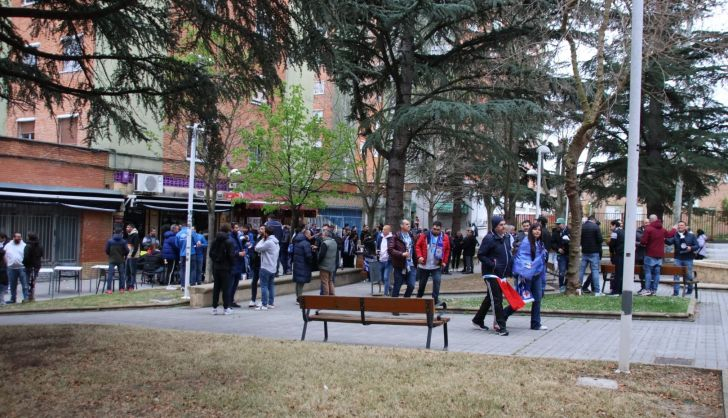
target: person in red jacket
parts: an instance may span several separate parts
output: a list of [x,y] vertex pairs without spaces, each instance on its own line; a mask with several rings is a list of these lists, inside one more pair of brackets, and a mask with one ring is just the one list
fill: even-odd
[[675,234],[676,228],[668,232],[663,228],[662,223],[655,214],[649,215],[650,224],[646,227],[639,243],[646,248],[644,260],[645,282],[645,289],[637,294],[645,296],[652,296],[656,294],[660,278],[660,270],[664,256],[665,238],[672,238]]
[[442,269],[446,264],[449,259],[450,248],[450,244],[448,236],[442,232],[442,223],[436,220],[428,233],[420,234],[417,241],[415,251],[417,258],[417,274],[419,281],[417,296],[419,298],[423,297],[428,279],[432,276],[433,282],[433,288],[432,295],[436,304],[440,304],[439,299],[439,293]]

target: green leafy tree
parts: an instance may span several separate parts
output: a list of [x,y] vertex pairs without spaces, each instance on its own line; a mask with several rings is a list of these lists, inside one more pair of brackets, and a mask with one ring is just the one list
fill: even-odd
[[[344,0],[294,0],[297,20],[302,29],[302,48],[331,75],[338,88],[351,96],[351,117],[359,123],[367,140],[388,162],[386,192],[386,222],[396,225],[403,216],[405,170],[410,149],[438,137],[464,142],[485,140],[478,132],[482,127],[498,119],[504,111],[518,107],[534,111],[534,78],[525,75],[531,69],[509,65],[514,56],[504,52],[503,46],[520,39],[530,38],[529,53],[539,54],[538,43],[545,34],[544,27],[555,4],[549,0],[524,3],[510,2],[411,0],[362,1]],[[498,82],[514,72],[524,74],[522,85],[515,85]],[[499,148],[498,142],[488,148]]]
[[[154,140],[136,115],[147,112],[156,115],[158,123],[169,122],[182,127],[195,120],[211,127],[221,116],[218,108],[219,102],[247,95],[255,90],[270,90],[279,82],[278,67],[284,62],[286,50],[294,44],[288,5],[284,0],[257,1],[253,0],[163,0],[147,1],[125,0],[36,0],[31,5],[15,7],[6,1],[0,3],[0,97],[13,106],[29,108],[41,105],[51,110],[65,104],[79,109],[89,105],[87,136],[89,142],[117,133],[122,140]],[[43,44],[38,48],[29,45],[28,34],[22,31],[20,24],[26,18],[30,23],[30,34],[63,40],[63,52],[57,52],[58,44]],[[214,53],[214,73],[187,57],[201,48]],[[70,61],[78,68],[71,82],[61,71]]]
[[242,146],[236,150],[236,154],[248,162],[239,175],[239,191],[251,191],[265,194],[270,202],[263,209],[269,212],[287,206],[292,212],[292,220],[294,228],[298,228],[302,206],[322,208],[324,206],[323,197],[337,193],[335,181],[345,167],[345,159],[348,151],[347,139],[338,137],[335,132],[327,128],[320,118],[312,117],[305,104],[300,86],[294,86],[278,93],[275,107],[267,105],[261,106],[264,122],[242,132]]

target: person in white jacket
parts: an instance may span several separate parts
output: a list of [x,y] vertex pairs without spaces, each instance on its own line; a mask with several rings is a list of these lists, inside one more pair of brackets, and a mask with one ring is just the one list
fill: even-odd
[[275,308],[274,301],[274,286],[275,274],[278,262],[280,247],[278,239],[276,237],[272,228],[267,225],[264,230],[263,238],[256,243],[254,250],[259,254],[261,259],[260,272],[260,284],[262,296],[261,301],[262,305],[257,307],[256,310],[266,310]]
[[29,297],[28,293],[29,291],[28,283],[23,262],[26,243],[22,239],[22,235],[16,232],[13,236],[13,240],[6,244],[3,248],[5,253],[4,258],[7,268],[7,273],[9,281],[11,298],[9,303],[16,303],[17,299],[17,289],[18,279],[20,280],[23,296],[23,303],[27,302]]

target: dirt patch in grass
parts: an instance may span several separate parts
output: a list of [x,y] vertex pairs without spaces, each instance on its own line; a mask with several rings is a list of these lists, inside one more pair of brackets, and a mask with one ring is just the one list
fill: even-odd
[[[100,416],[307,416],[314,417],[387,416],[570,416],[574,417],[675,416],[714,417],[721,413],[720,377],[716,371],[664,366],[634,365],[631,375],[614,375],[614,363],[516,358],[404,349],[269,340],[237,336],[109,326],[60,326],[0,327],[0,391],[4,392],[3,416],[95,417]],[[617,379],[620,388],[615,391],[579,387],[574,384],[579,376]],[[18,352],[39,360],[25,363],[15,360]]]
[[20,304],[9,304],[0,306],[0,315],[4,312],[15,312],[49,310],[74,309],[110,308],[123,307],[133,307],[147,305],[156,305],[163,306],[176,304],[182,302],[181,296],[183,295],[182,290],[168,290],[164,288],[157,288],[121,293],[116,292],[110,295],[102,294],[86,295],[75,297],[63,298]]

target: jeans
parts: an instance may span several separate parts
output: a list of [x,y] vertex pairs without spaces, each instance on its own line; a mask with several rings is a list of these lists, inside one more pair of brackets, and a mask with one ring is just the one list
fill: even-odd
[[10,290],[11,302],[15,303],[16,301],[18,279],[20,279],[21,287],[23,296],[23,300],[28,300],[28,292],[29,290],[27,278],[24,267],[19,268],[8,268],[7,273],[10,286]]
[[[677,266],[683,266],[687,268],[686,274],[684,277],[685,282],[693,280],[693,259],[681,259],[675,258],[673,263]],[[673,280],[674,278],[673,296],[678,296],[680,292],[680,276],[674,275]],[[692,293],[692,285],[688,285],[686,290],[688,294]]]
[[[541,316],[540,311],[541,305],[541,301],[543,297],[543,288],[540,276],[526,281],[526,288],[530,290],[534,299],[531,308],[531,323],[530,325],[531,329],[537,329],[541,327]],[[506,319],[515,312],[510,305],[504,309],[504,314]]]
[[557,259],[559,275],[559,286],[561,287],[565,286],[565,276],[567,272],[568,268],[569,260],[568,254],[558,254]]
[[259,280],[260,280],[260,268],[257,269],[251,268],[251,276],[250,276],[252,280],[251,285],[251,301],[255,302],[257,297]]
[[[611,292],[617,294],[621,294],[624,276],[624,255],[620,255],[613,258],[613,262],[615,266],[615,274],[612,278],[611,285]],[[630,280],[632,276],[628,276]]]
[[473,256],[464,256],[464,268],[465,272],[472,273],[473,271]]
[[213,269],[213,278],[214,282],[213,287],[213,293],[212,304],[213,308],[217,308],[221,291],[222,292],[223,306],[225,309],[229,308],[231,303],[229,290],[230,290],[229,282],[231,275],[229,270],[225,270]]
[[393,267],[392,266],[391,261],[387,260],[386,262],[380,262],[381,268],[381,276],[384,287],[384,296],[391,296],[390,285],[391,283],[390,278]]
[[204,257],[200,257],[199,254],[196,259],[197,268],[196,271],[195,279],[195,283],[198,284],[202,284],[203,282],[203,276],[202,278],[205,268],[205,264]]
[[[287,243],[284,245],[280,245],[279,256],[279,262],[282,266],[284,275],[288,273],[290,269],[289,264],[289,260],[288,245]],[[277,266],[276,274],[280,273],[279,272],[279,266]]]
[[588,253],[582,255],[579,278],[580,278],[580,283],[584,283],[583,279],[587,266],[590,266],[590,274],[593,292],[596,293],[600,293],[600,261],[598,253]]
[[644,260],[645,280],[645,289],[656,293],[659,283],[660,277],[660,272],[661,266],[663,261],[662,258],[654,258],[649,256],[645,256]]
[[411,297],[415,287],[417,274],[417,270],[413,267],[410,267],[409,271],[403,271],[406,269],[394,269],[394,285],[391,296],[394,297],[399,297],[400,292],[402,284],[406,281],[407,286],[404,295],[405,299]]
[[[198,267],[197,262],[197,258],[193,255],[190,259],[191,263],[190,264],[190,272],[189,285],[191,286],[196,284],[197,272]],[[186,257],[180,257],[180,286],[184,287],[185,285]]]
[[495,323],[502,329],[506,329],[506,324],[503,306],[503,297],[497,277],[484,279],[487,287],[487,293],[478,310],[475,316],[473,317],[472,322],[483,326],[485,318],[492,304],[495,317]]
[[417,269],[417,274],[419,278],[419,285],[417,295],[418,299],[419,298],[423,297],[428,279],[432,276],[433,282],[433,287],[432,296],[435,301],[435,304],[439,304],[439,294],[441,279],[441,270],[439,267],[431,270],[420,268]]
[[[242,273],[238,272],[234,272],[228,271],[228,278],[226,282],[227,291],[228,297],[230,304],[234,303],[235,299],[235,294],[237,290],[242,274]],[[213,276],[214,278],[214,271]]]
[[261,301],[263,306],[274,305],[274,300],[275,292],[274,287],[275,273],[267,271],[266,269],[260,268],[260,276],[261,294],[262,292]]
[[137,261],[139,259],[133,258],[127,258],[126,261],[125,271],[126,275],[126,286],[131,288],[132,287],[136,287],[136,283]]
[[109,262],[107,271],[106,286],[106,290],[113,290],[114,286],[114,268],[118,269],[119,279],[119,289],[125,289],[126,278],[125,273],[125,263],[123,262],[119,263]]

